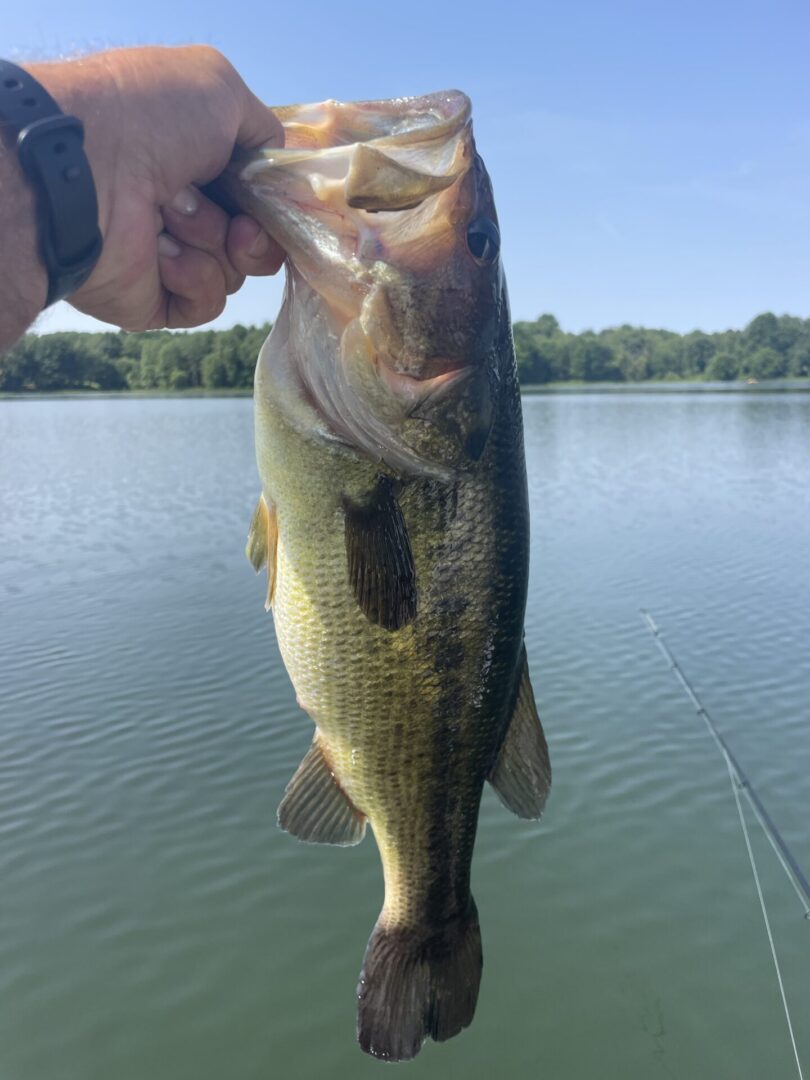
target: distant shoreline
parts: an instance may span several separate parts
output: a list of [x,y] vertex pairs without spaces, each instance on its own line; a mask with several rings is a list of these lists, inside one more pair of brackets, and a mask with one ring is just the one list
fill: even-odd
[[762,380],[751,383],[745,380],[721,381],[682,379],[646,380],[642,382],[565,382],[521,385],[521,393],[525,395],[578,393],[609,394],[643,393],[654,394],[673,394],[691,392],[722,393],[779,393],[810,392],[810,377]]
[[[605,392],[668,392],[688,384],[705,389],[714,386],[733,392],[757,386],[761,389],[801,389],[810,376],[810,320],[767,312],[755,317],[744,329],[710,334],[697,331],[682,335],[667,331],[625,325],[577,334],[566,333],[552,314],[543,314],[532,322],[514,322],[513,331],[518,378],[525,393]],[[222,394],[252,391],[256,361],[270,330],[270,323],[257,327],[235,326],[225,331],[201,330],[177,333],[167,331],[29,334],[0,356],[0,394],[108,392]],[[778,384],[791,379],[791,386]]]
[[[729,394],[752,393],[785,393],[810,392],[810,377],[763,380],[752,383],[743,380],[733,381],[705,381],[685,379],[647,380],[641,382],[562,382],[521,385],[521,394],[528,396],[576,394],[612,395],[633,394],[672,394],[696,392]],[[0,400],[95,399],[191,399],[252,398],[253,390],[224,388],[212,389],[197,388],[172,391],[168,389],[140,390],[82,390],[45,391],[25,390],[0,392]]]
[[94,390],[85,388],[84,389],[53,391],[25,390],[0,392],[0,400],[89,399],[181,399],[252,398],[253,390],[220,388],[216,389],[189,389],[173,391],[169,389],[141,390],[114,390],[104,389]]

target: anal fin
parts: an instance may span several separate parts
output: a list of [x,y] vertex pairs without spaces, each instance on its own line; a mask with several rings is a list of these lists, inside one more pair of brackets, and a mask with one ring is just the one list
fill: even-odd
[[273,601],[275,587],[277,544],[278,535],[276,509],[274,505],[269,505],[262,493],[257,503],[249,529],[246,547],[246,555],[257,573],[266,565],[268,580],[265,608],[269,610]]
[[314,843],[326,843],[344,846],[356,845],[364,838],[366,818],[352,803],[341,787],[326,758],[317,735],[286,789],[278,810],[278,822],[281,827],[301,840]]
[[547,744],[540,721],[530,680],[524,645],[518,692],[512,717],[494,767],[488,778],[503,804],[519,817],[529,819],[540,818],[551,786],[551,769]]

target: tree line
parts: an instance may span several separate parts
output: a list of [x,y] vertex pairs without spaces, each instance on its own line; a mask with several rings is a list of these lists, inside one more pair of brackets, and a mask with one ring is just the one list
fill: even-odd
[[[810,319],[764,313],[753,319],[744,329],[708,334],[698,331],[685,334],[625,325],[596,332],[564,333],[555,317],[547,313],[532,321],[515,322],[514,331],[519,376],[523,386],[571,381],[632,382],[667,379],[736,380],[810,376]],[[162,391],[250,389],[257,355],[271,324],[256,327],[237,326],[224,331],[126,333],[122,332],[29,334],[0,357],[0,392],[50,392],[68,390],[157,390]]]
[[765,313],[755,317],[744,329],[707,334],[698,330],[682,335],[675,332],[623,325],[598,332],[564,333],[553,315],[543,315],[533,322],[517,322],[513,328],[521,383],[525,385],[567,381],[632,382],[675,379],[722,381],[810,376],[810,319]]
[[49,392],[67,390],[162,390],[175,391],[196,390],[251,389],[258,352],[271,327],[268,323],[258,327],[237,326],[225,331],[201,331],[177,333],[166,331],[135,333],[124,332],[27,334],[7,352],[0,355],[0,392],[30,391]]

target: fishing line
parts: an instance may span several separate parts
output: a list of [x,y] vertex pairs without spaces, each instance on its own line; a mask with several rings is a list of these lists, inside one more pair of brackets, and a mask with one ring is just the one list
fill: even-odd
[[729,776],[742,829],[768,939],[786,1019],[790,1038],[800,1080],[804,1080],[787,999],[770,924],[755,860],[739,794],[740,786],[736,779],[730,762],[726,759]]
[[649,613],[642,610],[641,615],[661,652],[695,708],[697,714],[702,717],[710,733],[752,808],[802,906],[804,918],[810,920],[810,883],[787,845],[742,768],[705,708],[668,647],[659,628]]
[[737,761],[663,639],[661,631],[649,613],[642,610],[641,615],[658,646],[699,715],[703,718],[725,761],[745,842],[768,939],[794,1056],[800,1080],[804,1080],[788,1003],[757,867],[739,793],[744,793],[804,908],[804,918],[809,918],[810,885]]

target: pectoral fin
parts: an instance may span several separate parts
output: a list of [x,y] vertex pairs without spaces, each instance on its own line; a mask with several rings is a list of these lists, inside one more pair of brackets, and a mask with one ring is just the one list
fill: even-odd
[[414,561],[406,523],[395,495],[392,481],[381,476],[368,500],[359,504],[344,497],[345,525],[345,541],[349,582],[359,606],[369,620],[388,630],[398,630],[411,621],[416,613],[416,577]]
[[326,758],[316,734],[311,746],[288,785],[278,811],[278,822],[281,827],[303,841],[347,846],[359,843],[364,837],[366,818],[352,803],[341,787]]
[[277,542],[277,520],[275,506],[268,506],[263,494],[259,497],[250,526],[246,546],[246,555],[257,573],[264,567],[267,566],[268,583],[265,607],[268,611],[272,604],[275,586]]
[[519,687],[513,714],[495,765],[488,778],[500,799],[506,807],[522,818],[535,819],[540,817],[546,802],[551,784],[551,770],[548,749],[534,699],[524,647]]

